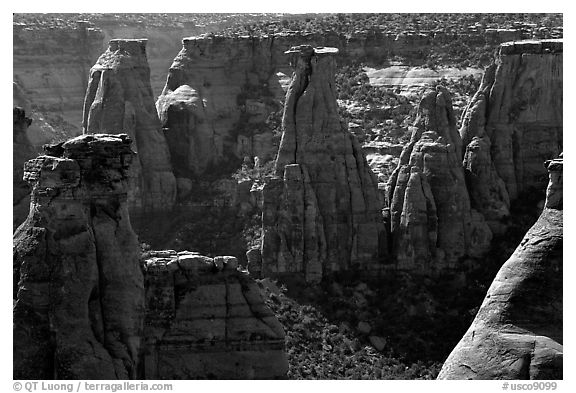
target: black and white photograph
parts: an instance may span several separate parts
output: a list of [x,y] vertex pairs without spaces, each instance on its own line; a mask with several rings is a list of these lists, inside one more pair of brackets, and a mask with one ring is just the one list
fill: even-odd
[[[12,12],[13,127],[12,356],[6,347],[6,362],[13,364],[6,391],[188,391],[196,386],[189,380],[284,380],[266,385],[269,389],[292,380],[435,380],[419,386],[431,391],[445,380],[462,380],[458,392],[480,380],[501,381],[485,390],[566,390],[563,357],[564,296],[563,249],[563,12],[533,12],[437,11],[415,12],[330,12],[308,12],[305,6],[291,12],[189,12],[141,12],[91,12],[90,7],[71,4],[45,12]],[[384,392],[387,384],[369,386]]]

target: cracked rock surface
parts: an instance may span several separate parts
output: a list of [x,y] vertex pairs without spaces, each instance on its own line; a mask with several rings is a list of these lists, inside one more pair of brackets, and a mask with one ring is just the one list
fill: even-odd
[[336,98],[334,77],[336,48],[315,48],[304,45],[289,49],[295,71],[287,92],[282,123],[283,134],[275,164],[275,176],[263,188],[263,206],[262,276],[284,273],[303,273],[307,281],[320,281],[324,275],[338,271],[371,269],[378,265],[386,253],[385,230],[381,211],[383,203],[378,199],[377,180],[368,165],[357,140],[340,122]]
[[513,254],[498,272],[471,326],[449,356],[437,379],[563,379],[563,317],[562,292],[563,262],[562,251],[563,237],[562,158],[546,162],[550,177],[545,206],[538,220],[528,232]]
[[237,259],[231,256],[207,257],[194,252],[152,251],[146,261],[146,349],[143,361],[147,379],[262,379],[285,378],[288,368],[287,358],[284,349],[284,330],[270,309],[265,305],[256,282],[245,272],[237,270]]
[[413,128],[410,143],[403,148],[400,160],[387,185],[388,199],[391,215],[390,224],[393,243],[393,254],[399,269],[417,269],[420,273],[457,267],[462,257],[481,255],[489,246],[493,235],[479,212],[472,208],[460,159],[462,142],[456,128],[456,121],[453,113],[451,95],[444,87],[439,86],[425,93],[418,107],[418,115]]
[[110,135],[97,134],[81,136],[60,144],[47,147],[46,154],[26,162],[23,177],[32,187],[30,215],[14,234],[13,243],[14,290],[13,343],[14,379],[127,379],[136,377],[144,315],[144,293],[142,272],[139,263],[139,244],[129,222],[127,206],[128,170],[134,154],[130,148],[131,140],[126,134]]

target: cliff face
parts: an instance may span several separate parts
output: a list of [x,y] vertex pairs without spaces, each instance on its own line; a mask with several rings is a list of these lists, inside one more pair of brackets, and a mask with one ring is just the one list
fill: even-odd
[[284,330],[271,311],[264,303],[256,283],[247,274],[237,270],[237,260],[233,257],[219,257],[211,258],[191,252],[160,251],[152,253],[146,261],[146,299],[147,309],[145,335],[147,349],[144,356],[144,370],[146,379],[262,379],[284,378],[289,368],[284,350]]
[[24,177],[33,187],[29,216],[14,234],[13,249],[15,303],[13,315],[14,325],[14,379],[126,379],[136,377],[138,355],[140,347],[144,310],[144,293],[142,273],[138,262],[139,250],[137,238],[130,225],[127,207],[128,170],[133,156],[128,135],[85,135],[48,148],[46,154],[26,162]]
[[545,189],[546,183],[546,172],[539,163],[557,156],[562,151],[563,141],[562,129],[563,49],[562,40],[540,40],[503,43],[500,47],[496,64],[486,70],[481,86],[464,113],[461,133],[465,148],[464,164],[468,183],[474,206],[494,220],[507,214],[508,200],[515,200],[521,192]]
[[33,120],[26,116],[26,112],[21,107],[14,107],[13,112],[13,230],[17,228],[24,220],[28,214],[30,202],[30,187],[27,182],[23,180],[23,164],[29,159],[34,158],[37,153],[27,137],[27,131]]
[[278,100],[284,95],[276,74],[276,60],[272,47],[273,41],[268,39],[246,39],[228,40],[184,38],[182,49],[173,62],[163,91],[156,104],[158,111],[172,155],[172,163],[179,177],[191,178],[202,175],[209,169],[234,159],[239,160],[246,156],[268,158],[273,150],[271,143],[272,132],[265,122],[270,113],[280,109]]
[[387,185],[390,214],[390,225],[393,242],[393,252],[399,269],[416,269],[420,271],[440,270],[444,268],[453,268],[461,257],[479,255],[486,250],[490,243],[492,235],[481,214],[471,208],[469,197],[460,160],[462,142],[457,131],[449,92],[444,87],[438,87],[423,96],[418,108],[418,116],[415,122],[410,142],[402,151],[398,166],[392,175]]
[[57,28],[40,28],[36,26],[30,26],[14,24],[13,37],[13,79],[28,92],[30,100],[35,103],[42,112],[51,117],[49,122],[56,124],[70,136],[79,134],[81,130],[80,126],[82,122],[82,102],[85,91],[85,82],[88,78],[88,71],[103,49],[103,34],[101,30],[85,22],[78,22],[75,27]]
[[563,379],[562,285],[563,265],[562,246],[563,242],[562,159],[547,161],[549,180],[545,207],[538,220],[528,232],[513,254],[501,268],[489,289],[472,325],[447,359],[439,375],[438,379]]
[[303,273],[308,281],[318,281],[325,275],[333,272],[357,269],[371,269],[378,265],[386,250],[386,238],[375,176],[371,171],[356,139],[340,123],[335,93],[334,73],[335,63],[333,55],[339,50],[332,48],[314,48],[304,45],[290,49],[295,70],[287,93],[282,124],[283,134],[275,165],[276,176],[263,187],[263,199],[262,275],[282,273]]
[[150,71],[146,56],[146,40],[129,40],[119,39],[110,41],[110,46],[92,68],[84,102],[84,114],[83,129],[84,133],[127,133],[135,142],[138,158],[133,170],[134,180],[130,196],[130,206],[147,210],[168,209],[173,205],[176,197],[176,181],[172,171],[169,150],[161,130],[150,85]]

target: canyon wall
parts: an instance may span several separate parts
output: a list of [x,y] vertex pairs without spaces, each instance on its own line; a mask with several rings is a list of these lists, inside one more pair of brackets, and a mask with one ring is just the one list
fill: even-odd
[[238,270],[236,257],[222,256],[211,258],[191,252],[160,251],[151,253],[145,262],[146,270],[146,300],[147,308],[145,333],[146,349],[143,360],[145,377],[149,379],[268,379],[285,378],[288,368],[284,345],[284,330],[270,309],[265,305],[257,284],[247,273]]
[[441,369],[438,379],[535,379],[554,380],[563,378],[563,283],[563,199],[562,194],[563,158],[546,162],[549,175],[545,206],[538,220],[528,232],[513,254],[498,272],[471,326],[449,356]]
[[90,76],[84,102],[83,133],[126,133],[133,139],[138,158],[132,170],[133,180],[129,198],[130,207],[139,208],[146,210],[169,210],[175,202],[176,194],[176,181],[172,171],[169,149],[161,129],[159,120],[155,109],[153,96],[150,84],[150,71],[147,61],[145,39],[116,39],[110,41],[109,48],[99,58],[90,71]]
[[128,135],[85,135],[48,148],[46,154],[26,162],[24,178],[32,187],[30,215],[14,234],[13,244],[14,284],[13,335],[14,379],[127,379],[136,377],[143,325],[144,301],[143,275],[140,268],[138,240],[130,225],[127,208],[128,170],[133,156]]
[[453,113],[451,96],[447,89],[439,86],[425,93],[418,106],[418,115],[414,125],[409,144],[404,147],[397,167],[390,178],[387,187],[390,224],[395,262],[398,269],[414,269],[420,272],[428,272],[457,267],[462,258],[468,256],[479,256],[488,249],[493,235],[480,213],[472,209],[460,160],[462,143]]
[[49,118],[49,123],[63,130],[69,136],[80,134],[82,121],[82,104],[90,68],[102,51],[104,35],[101,30],[85,22],[80,21],[73,25],[62,28],[58,27],[45,28],[15,23],[13,27],[13,78],[26,92],[33,103],[37,106],[37,110]]
[[563,40],[549,40],[510,42],[501,45],[495,64],[486,70],[480,87],[465,111],[460,132],[464,143],[463,153],[467,180],[474,206],[494,221],[507,214],[508,204],[522,194],[545,189],[547,181],[546,171],[539,163],[557,156],[563,149]]
[[283,134],[275,164],[275,175],[263,187],[262,240],[262,276],[286,273],[302,273],[307,281],[319,281],[326,275],[339,271],[376,269],[386,253],[386,233],[381,212],[382,205],[378,197],[376,176],[370,170],[357,140],[340,122],[334,84],[335,61],[334,56],[339,51],[334,48],[313,48],[307,44],[289,49],[295,70],[286,96],[282,126]]

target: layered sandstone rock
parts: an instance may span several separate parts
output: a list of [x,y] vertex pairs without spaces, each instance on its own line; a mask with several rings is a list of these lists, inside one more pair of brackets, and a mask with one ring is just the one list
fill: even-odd
[[269,114],[280,109],[279,100],[283,94],[276,72],[277,61],[273,53],[271,39],[226,39],[191,37],[182,39],[182,48],[171,65],[165,87],[156,103],[159,116],[171,151],[174,170],[179,178],[195,178],[211,172],[226,163],[239,163],[246,156],[268,159],[274,149],[272,145],[272,130],[265,123]]
[[264,303],[256,283],[247,273],[238,270],[236,257],[219,257],[211,258],[190,252],[161,251],[152,253],[146,261],[146,298],[147,310],[145,334],[144,370],[146,379],[261,379],[284,378],[289,368],[284,350],[284,330],[271,311]]
[[28,92],[30,100],[36,104],[47,115],[59,120],[58,128],[64,129],[68,136],[74,136],[81,133],[82,113],[82,102],[84,95],[90,67],[102,52],[104,35],[100,29],[84,21],[77,21],[65,27],[30,26],[19,24],[13,24],[13,78]]
[[439,375],[438,379],[563,379],[563,328],[562,303],[563,251],[562,173],[563,159],[547,161],[549,180],[545,207],[538,220],[528,232],[513,254],[498,272],[471,326],[445,362]]
[[563,136],[562,132],[563,50],[562,40],[540,40],[502,43],[495,65],[486,70],[481,86],[468,106],[463,118],[461,133],[465,148],[464,164],[466,168],[467,179],[474,206],[493,221],[507,215],[509,200],[515,200],[521,193],[544,189],[547,181],[546,171],[539,163],[557,156],[563,150]]
[[393,242],[393,252],[399,269],[417,269],[421,271],[441,270],[445,268],[455,268],[462,257],[479,255],[488,248],[492,235],[481,214],[471,208],[460,159],[462,142],[456,128],[450,93],[439,85],[435,90],[428,91],[423,97],[418,108],[418,114],[409,144],[403,149],[398,166],[390,178],[387,187],[390,212],[390,225]]
[[24,163],[28,160],[36,156],[36,152],[34,148],[27,137],[27,130],[32,123],[32,119],[26,116],[26,112],[21,107],[14,107],[13,112],[13,230],[17,228],[24,220],[28,214],[30,203],[30,187],[27,182],[23,180],[24,171],[23,170]]
[[176,193],[176,182],[172,169],[169,150],[161,128],[154,104],[154,100],[150,84],[150,71],[146,56],[146,39],[115,39],[110,41],[109,49],[102,54],[90,71],[90,77],[84,103],[84,112],[83,129],[84,133],[127,133],[134,141],[134,148],[137,152],[138,159],[133,168],[134,180],[130,196],[130,206],[149,210],[168,209],[175,203]]
[[263,190],[262,275],[284,273],[303,273],[307,281],[320,281],[324,275],[339,271],[376,268],[386,251],[386,238],[375,176],[371,171],[356,139],[340,122],[335,93],[334,71],[335,65],[334,55],[339,51],[334,48],[314,48],[303,45],[289,50],[295,70],[287,93],[282,124],[283,134],[275,165],[276,176],[268,181]]
[[144,315],[144,293],[142,272],[139,263],[139,244],[129,222],[127,206],[128,173],[133,154],[130,148],[131,140],[127,135],[100,135],[82,136],[47,148],[46,154],[26,162],[24,177],[33,187],[29,217],[14,234],[13,250],[15,303],[13,315],[14,327],[14,379],[127,379],[136,377]]

